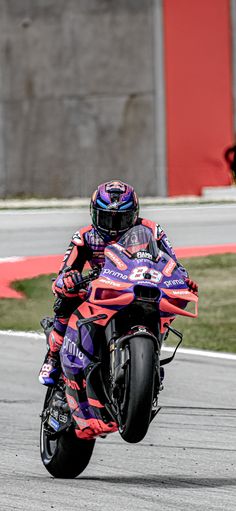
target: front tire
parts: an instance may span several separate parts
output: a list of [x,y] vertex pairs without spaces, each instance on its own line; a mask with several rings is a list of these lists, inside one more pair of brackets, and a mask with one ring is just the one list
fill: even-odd
[[124,401],[121,408],[121,425],[119,429],[121,435],[124,440],[130,443],[136,443],[141,441],[146,435],[150,422],[153,402],[154,382],[155,353],[153,340],[147,337],[135,336],[129,340],[129,360],[125,369],[125,382]]

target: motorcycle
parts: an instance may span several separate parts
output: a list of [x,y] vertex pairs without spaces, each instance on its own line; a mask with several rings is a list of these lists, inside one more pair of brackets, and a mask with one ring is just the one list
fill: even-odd
[[[126,442],[133,443],[139,442],[145,437],[150,424],[161,408],[158,403],[158,396],[163,387],[164,365],[172,361],[183,335],[171,326],[177,315],[195,318],[198,314],[198,298],[187,286],[181,270],[178,265],[170,256],[159,249],[151,231],[142,225],[137,225],[124,234],[118,242],[108,245],[105,250],[105,262],[100,272],[96,269],[90,271],[78,285],[82,288],[87,287],[87,298],[71,316],[61,350],[62,374],[57,385],[48,389],[41,418],[41,437],[40,448],[42,461],[49,473],[56,477],[71,478],[81,474],[90,461],[97,436],[104,437],[104,429],[99,431],[99,423],[105,424],[105,435],[117,431]],[[172,355],[164,360],[161,356],[161,348],[170,331],[178,337],[178,343]],[[93,410],[92,422],[84,420],[89,409]],[[46,320],[46,330],[51,327]],[[192,305],[194,310],[187,310]],[[79,414],[83,408],[83,415]]]

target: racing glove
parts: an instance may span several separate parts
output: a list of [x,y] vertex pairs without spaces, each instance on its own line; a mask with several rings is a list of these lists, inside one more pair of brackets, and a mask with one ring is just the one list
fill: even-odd
[[82,279],[80,272],[77,270],[70,270],[59,274],[59,275],[54,282],[52,288],[54,293],[60,296],[71,297],[80,297],[85,300],[84,294],[88,292],[80,288]]
[[191,291],[196,295],[198,295],[198,286],[196,282],[188,278],[186,278],[185,281],[188,286],[190,291]]
[[76,288],[76,286],[78,290],[78,284],[80,284],[82,279],[81,280],[81,276],[80,272],[77,271],[79,270],[71,270],[65,273],[64,272],[63,281],[63,290],[68,293],[72,293],[75,292]]

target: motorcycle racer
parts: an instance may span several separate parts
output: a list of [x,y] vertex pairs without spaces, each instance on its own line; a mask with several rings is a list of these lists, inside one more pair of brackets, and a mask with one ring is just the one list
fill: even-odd
[[84,267],[85,263],[89,263],[91,267],[101,269],[105,261],[104,252],[107,245],[117,242],[124,233],[132,227],[140,224],[151,230],[154,235],[159,249],[168,254],[176,263],[181,271],[188,286],[194,293],[198,292],[197,284],[189,279],[187,271],[177,260],[175,253],[166,235],[161,226],[152,221],[139,217],[139,203],[137,195],[133,187],[118,180],[104,183],[98,186],[97,190],[93,193],[90,204],[91,224],[76,231],[65,254],[57,277],[53,283],[52,290],[56,297],[54,308],[55,315],[52,327],[48,337],[49,349],[39,374],[39,380],[43,385],[52,386],[57,382],[61,373],[60,358],[60,351],[69,319],[74,310],[86,299],[87,294],[86,290],[78,290],[78,285],[81,281],[81,273]]

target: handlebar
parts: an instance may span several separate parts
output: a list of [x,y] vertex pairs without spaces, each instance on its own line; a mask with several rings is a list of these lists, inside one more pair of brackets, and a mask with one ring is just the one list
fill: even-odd
[[[79,281],[78,282],[74,282],[74,287],[67,291],[69,293],[73,294],[87,287],[91,281],[97,279],[101,270],[97,267],[95,267],[95,268],[89,271],[88,275],[84,276],[80,275],[79,277]],[[65,268],[64,268],[63,272],[69,272],[73,269],[69,266]]]
[[97,267],[89,271],[88,276],[84,276],[78,285],[79,287],[83,287],[84,284],[88,284],[92,281],[98,278],[99,275],[101,270]]

